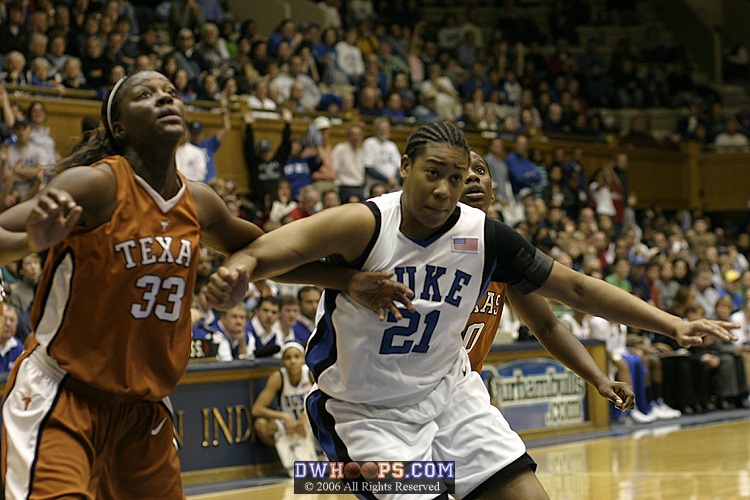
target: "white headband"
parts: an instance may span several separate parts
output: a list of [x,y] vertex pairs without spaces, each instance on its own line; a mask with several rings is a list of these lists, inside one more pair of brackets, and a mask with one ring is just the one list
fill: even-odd
[[[114,97],[117,91],[122,84],[127,78],[126,76],[120,79],[113,87],[109,94],[106,109],[106,118],[108,127],[113,137],[115,137],[112,125],[112,121],[111,112]],[[115,141],[119,142],[116,138]]]
[[281,349],[280,353],[282,357],[286,350],[290,348],[297,348],[304,356],[305,352],[305,349],[303,345],[295,341],[290,341],[285,343],[284,344]]

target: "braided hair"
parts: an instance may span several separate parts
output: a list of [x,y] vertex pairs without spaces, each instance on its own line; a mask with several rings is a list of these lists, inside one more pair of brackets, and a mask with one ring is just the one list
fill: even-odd
[[412,133],[407,142],[405,153],[408,158],[413,162],[421,155],[423,154],[428,145],[432,143],[437,144],[444,143],[465,151],[468,155],[470,148],[467,140],[463,133],[453,124],[446,122],[440,122],[438,123],[429,123],[422,126]]

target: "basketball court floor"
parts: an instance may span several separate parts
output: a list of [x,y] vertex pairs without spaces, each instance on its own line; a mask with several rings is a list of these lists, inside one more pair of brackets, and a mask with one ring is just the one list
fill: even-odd
[[[545,446],[529,445],[529,452],[539,465],[537,475],[553,500],[655,500],[722,499],[750,498],[750,413],[746,410],[730,420],[711,423],[692,423],[683,419],[621,430],[621,436],[615,431],[604,437],[581,439],[565,443]],[[233,500],[248,499],[271,500],[334,500],[355,498],[347,495],[294,495],[292,481],[288,479],[281,479],[274,484],[214,493],[187,495],[190,500]]]

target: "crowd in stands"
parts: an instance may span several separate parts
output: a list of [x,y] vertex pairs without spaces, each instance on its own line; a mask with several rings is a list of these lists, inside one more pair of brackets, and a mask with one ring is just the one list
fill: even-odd
[[[637,357],[648,378],[646,398],[638,406],[647,417],[652,402],[661,408],[664,401],[688,412],[747,405],[747,378],[750,367],[750,220],[731,230],[713,226],[706,215],[648,210],[636,213],[628,181],[628,154],[621,152],[587,179],[582,148],[559,148],[550,156],[529,147],[528,135],[576,134],[602,140],[608,131],[599,109],[606,107],[684,107],[687,111],[668,139],[673,146],[692,139],[732,151],[749,151],[750,105],[728,117],[714,93],[693,83],[687,56],[681,48],[664,43],[656,27],[638,45],[624,38],[607,57],[598,38],[579,41],[575,27],[592,22],[635,22],[635,8],[594,13],[584,0],[553,2],[551,32],[546,34],[512,2],[501,2],[491,33],[481,29],[474,6],[458,17],[451,10],[439,26],[427,26],[413,1],[352,0],[343,11],[338,0],[320,2],[329,14],[327,27],[284,19],[269,37],[259,36],[254,20],[235,18],[224,1],[176,0],[161,2],[34,0],[0,2],[0,80],[9,85],[33,85],[61,89],[87,89],[102,99],[122,76],[144,69],[158,70],[171,79],[182,99],[212,101],[223,115],[223,129],[205,139],[200,123],[191,123],[178,157],[179,169],[191,179],[208,182],[223,198],[232,212],[268,230],[336,205],[399,189],[400,150],[389,138],[390,126],[451,119],[466,127],[491,132],[480,149],[493,173],[497,202],[488,215],[502,219],[558,261],[581,272],[600,277],[682,317],[729,317],[742,324],[737,345],[717,343],[685,350],[647,332],[632,332],[566,311],[573,332],[606,340],[611,359],[623,378],[623,354]],[[209,309],[204,298],[206,279],[220,258],[204,250],[193,311],[194,357],[216,356],[220,360],[278,356],[284,341],[306,342],[312,330],[320,291],[310,286],[286,286],[267,281],[255,283],[243,307],[223,316]],[[45,125],[47,114],[41,101],[21,110],[0,85],[3,117],[1,159],[4,169],[0,211],[41,190],[61,155]],[[41,268],[41,257],[34,255],[2,270],[6,296],[5,330],[0,342],[0,358],[16,353],[29,331],[28,311]],[[244,156],[254,191],[249,195],[217,174],[213,156],[228,128],[228,106],[243,98],[251,109],[244,113]],[[656,144],[642,115],[635,116],[621,143],[638,147]],[[271,117],[285,123],[279,138],[256,140],[254,120]],[[328,136],[333,123],[351,111],[364,120],[350,122],[345,141],[333,145]],[[668,384],[697,385],[706,382],[691,401],[669,399]],[[297,113],[313,114],[304,137],[292,137],[290,123]],[[525,337],[509,306],[503,323],[514,339]],[[673,360],[689,359],[687,380]],[[96,135],[96,124],[86,123],[84,140]],[[586,47],[574,55],[569,46],[581,43]]]

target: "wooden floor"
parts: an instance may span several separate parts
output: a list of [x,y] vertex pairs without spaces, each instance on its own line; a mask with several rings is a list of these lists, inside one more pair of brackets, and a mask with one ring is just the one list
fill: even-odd
[[[537,473],[552,500],[650,500],[727,499],[750,498],[750,419],[736,421],[681,429],[677,426],[646,429],[626,436],[605,438],[540,448],[530,447],[529,452],[539,465]],[[320,495],[294,495],[291,480],[286,480],[275,485],[208,495],[190,496],[191,500],[285,499],[292,500],[342,500],[355,497]]]

